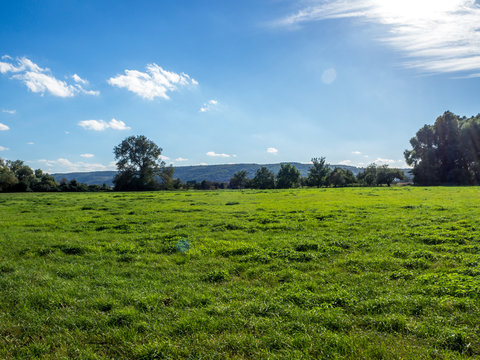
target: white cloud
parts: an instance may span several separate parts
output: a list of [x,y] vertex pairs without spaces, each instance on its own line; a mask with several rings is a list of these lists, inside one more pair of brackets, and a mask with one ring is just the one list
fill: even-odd
[[359,151],[352,151],[352,154],[359,155],[363,154]]
[[80,154],[80,157],[85,158],[92,158],[96,155],[89,153],[83,153],[85,154]]
[[14,75],[13,78],[17,79],[22,80],[27,87],[34,93],[41,93],[50,92],[52,95],[60,97],[71,97],[75,95],[74,87],[66,84],[66,82],[57,79],[50,75],[38,72],[26,72],[23,74]]
[[440,73],[463,72],[467,73],[467,77],[477,76],[480,69],[480,4],[474,0],[325,0],[321,1],[315,0],[312,5],[274,23],[278,26],[292,26],[304,23],[329,19],[352,18],[371,23],[385,25],[388,29],[379,40],[404,53],[409,60],[404,63],[405,67],[415,68],[428,73]]
[[400,159],[398,160],[381,158],[377,158],[374,162],[375,164],[380,165],[388,165],[391,167],[396,167],[407,168],[408,166],[405,162],[404,160]]
[[378,165],[379,164],[390,164],[388,165],[396,163],[396,160],[390,159],[381,158],[377,158],[374,162],[375,163]]
[[167,161],[171,159],[167,156],[161,155],[158,157],[163,161]]
[[[88,90],[84,89],[79,83],[73,85],[61,80],[59,80],[52,75],[50,69],[46,68],[41,68],[26,57],[16,58],[16,64],[13,64],[13,59],[8,56],[3,56],[2,59],[10,61],[7,62],[0,61],[0,73],[13,73],[12,78],[22,81],[32,92],[43,94],[47,92],[55,96],[62,97],[71,97],[79,93],[82,93],[90,95],[98,95],[99,91]],[[77,74],[78,79],[85,82],[86,80],[81,79]]]
[[127,130],[131,129],[130,127],[126,126],[126,124],[122,121],[112,118],[112,120],[108,123],[109,127],[115,130]]
[[207,166],[208,164],[204,162],[201,163],[197,165],[203,166]]
[[1,146],[0,147],[0,151],[5,151],[9,150],[9,148]]
[[0,123],[0,131],[6,131],[10,129],[9,126],[6,125],[2,123]]
[[12,114],[10,115],[16,114],[16,110],[3,109],[2,112],[5,113]]
[[218,107],[219,102],[217,100],[213,99],[212,99],[207,102],[203,104],[199,111],[200,112],[207,112],[213,110],[217,105]]
[[27,142],[28,145],[34,145],[34,142]]
[[78,122],[78,125],[88,130],[99,131],[103,131],[109,128],[116,130],[130,130],[131,128],[129,127],[122,121],[112,118],[111,122],[107,122],[103,120],[85,120]]
[[223,153],[215,153],[214,151],[210,151],[206,153],[207,156],[216,157],[220,157],[229,158],[230,156],[230,155]]
[[83,84],[84,85],[88,85],[88,81],[82,78],[77,74],[74,74],[72,77],[73,80],[77,83]]
[[273,147],[271,147],[267,148],[266,152],[272,154],[276,154],[278,153],[278,149],[277,149]]
[[43,159],[36,161],[39,163],[49,168],[49,172],[83,172],[96,171],[115,170],[115,163],[110,163],[106,165],[98,163],[77,162],[73,162],[65,158],[59,158],[56,160],[49,160]]
[[154,63],[146,65],[147,72],[142,72],[135,70],[125,70],[125,75],[118,75],[109,79],[108,78],[108,83],[113,86],[124,88],[136,94],[145,99],[152,100],[157,97],[169,99],[167,92],[172,92],[177,90],[179,86],[198,85],[198,82],[193,79],[188,75],[184,73],[179,74],[167,71],[161,67]]
[[177,158],[173,161],[180,162],[188,161],[188,159],[180,157]]
[[353,161],[349,160],[342,160],[344,161],[340,161],[339,164],[340,165],[346,165],[353,166]]

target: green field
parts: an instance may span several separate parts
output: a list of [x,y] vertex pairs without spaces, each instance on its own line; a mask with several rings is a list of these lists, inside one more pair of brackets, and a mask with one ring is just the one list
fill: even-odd
[[245,191],[109,193],[0,194],[0,358],[91,359],[222,359],[228,358],[341,359],[387,359],[480,358],[480,190],[475,188],[399,188],[369,188]]

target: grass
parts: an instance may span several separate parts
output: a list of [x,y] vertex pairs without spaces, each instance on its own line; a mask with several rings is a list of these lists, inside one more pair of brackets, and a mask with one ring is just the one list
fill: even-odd
[[0,359],[88,359],[263,359],[267,358],[294,359],[455,359],[480,357],[480,194],[478,188],[374,188],[244,191],[112,193],[0,194]]

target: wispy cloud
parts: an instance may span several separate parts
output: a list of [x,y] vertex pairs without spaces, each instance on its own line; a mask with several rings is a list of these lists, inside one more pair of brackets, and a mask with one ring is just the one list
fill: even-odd
[[83,84],[84,85],[88,85],[88,81],[82,78],[77,74],[74,74],[72,77],[73,80],[77,83]]
[[75,79],[76,84],[69,84],[65,81],[59,80],[52,75],[50,69],[46,68],[42,68],[24,56],[15,60],[8,56],[3,56],[2,59],[7,61],[0,61],[0,73],[4,74],[9,73],[13,74],[11,78],[22,81],[32,92],[37,93],[44,94],[47,92],[58,97],[71,97],[80,93],[91,95],[99,95],[99,91],[87,90],[81,85],[86,85],[86,81],[77,76],[83,83],[79,84]]
[[200,112],[204,113],[212,110],[218,105],[218,101],[214,99],[212,99],[207,102],[203,104],[199,111]]
[[85,158],[92,158],[96,155],[89,153],[83,153],[85,154],[80,154],[80,157]]
[[414,68],[426,73],[444,73],[463,72],[467,73],[467,77],[478,77],[480,68],[480,4],[474,0],[324,0],[320,1],[316,0],[312,5],[275,22],[276,26],[292,26],[304,23],[328,19],[353,18],[368,22],[387,26],[387,35],[383,35],[379,40],[401,51],[409,59],[403,63],[406,67]]
[[374,163],[378,165],[388,165],[391,167],[400,167],[405,168],[409,166],[405,163],[405,160],[400,159],[398,160],[382,158],[378,158],[376,159],[375,159]]
[[359,155],[363,154],[359,151],[352,151],[352,154]]
[[278,153],[278,149],[277,149],[273,147],[271,147],[267,148],[266,152],[272,154],[276,154]]
[[173,161],[180,162],[189,161],[187,160],[189,159],[185,158],[179,157],[177,158]]
[[49,160],[43,159],[35,161],[43,166],[48,167],[49,172],[80,172],[110,170],[115,170],[115,163],[113,162],[106,165],[99,163],[75,162],[69,160],[65,158],[59,158],[56,160]]
[[2,109],[2,112],[5,113],[12,114],[10,115],[16,114],[16,110]]
[[397,160],[385,158],[378,157],[373,162],[369,162],[348,160],[345,160],[341,161],[337,164],[342,165],[346,165],[360,167],[365,167],[371,164],[371,163],[375,163],[377,165],[387,165],[390,167],[402,168],[406,168],[408,167],[405,162],[404,160]]
[[161,67],[154,63],[146,65],[146,72],[142,72],[137,70],[125,70],[125,75],[118,75],[107,80],[109,84],[121,88],[125,88],[145,99],[152,100],[157,97],[169,99],[167,92],[177,91],[180,86],[194,85],[198,85],[197,81],[184,73],[179,74],[165,70]]
[[6,131],[10,129],[9,126],[6,125],[2,123],[0,123],[0,131]]
[[9,150],[9,148],[1,146],[0,147],[0,151],[5,151]]
[[78,125],[88,130],[99,131],[103,131],[110,128],[110,129],[119,130],[130,130],[131,128],[129,127],[122,121],[112,118],[112,120],[108,122],[107,122],[103,120],[85,120],[78,122]]
[[215,153],[214,151],[210,151],[206,153],[207,156],[214,157],[220,157],[227,158],[232,157],[228,154],[222,153]]
[[27,142],[28,145],[34,145],[34,142]]

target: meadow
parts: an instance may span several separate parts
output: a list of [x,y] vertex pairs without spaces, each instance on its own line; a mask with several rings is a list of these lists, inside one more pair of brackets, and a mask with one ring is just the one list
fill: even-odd
[[480,357],[480,193],[477,187],[395,187],[322,189],[105,193],[0,194],[0,359],[269,359],[459,359]]

